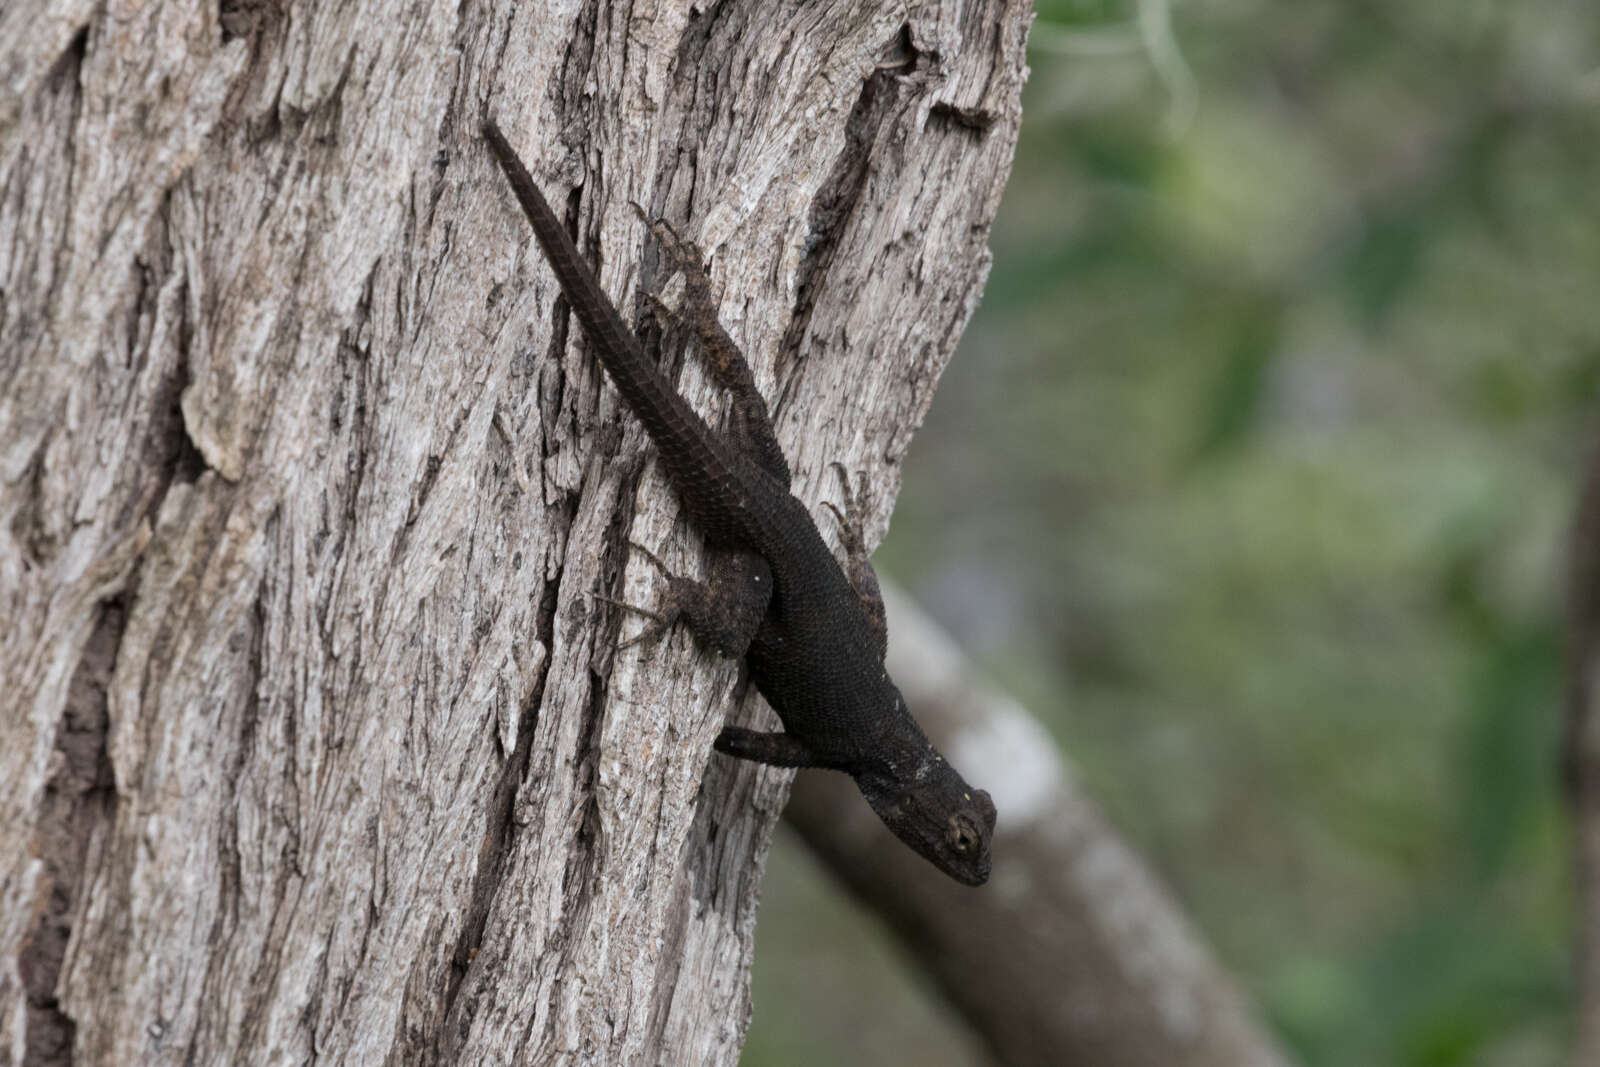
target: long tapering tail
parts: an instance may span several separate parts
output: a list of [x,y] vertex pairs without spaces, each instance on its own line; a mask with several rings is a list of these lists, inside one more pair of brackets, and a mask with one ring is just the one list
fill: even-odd
[[617,388],[656,444],[666,470],[693,517],[714,533],[719,528],[759,540],[742,485],[760,473],[730,450],[725,441],[702,420],[655,365],[651,363],[500,129],[491,118],[485,120],[481,129],[525,213],[568,302]]

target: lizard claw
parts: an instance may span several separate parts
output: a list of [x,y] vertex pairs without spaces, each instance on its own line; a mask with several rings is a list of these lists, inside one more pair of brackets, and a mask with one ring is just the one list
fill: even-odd
[[639,607],[617,598],[597,592],[591,592],[589,595],[591,599],[614,605],[623,609],[628,612],[653,620],[659,624],[666,624],[668,620],[662,615],[654,611]]
[[647,626],[636,636],[616,646],[618,652],[638,644],[655,642],[670,628],[675,620],[667,616],[629,603],[620,599],[596,592],[592,592],[588,595],[593,599],[617,606],[625,611],[652,620],[652,625]]
[[828,464],[838,475],[844,502],[843,510],[825,500],[822,505],[831,512],[842,529],[847,549],[860,549],[864,544],[863,530],[866,514],[870,509],[872,499],[865,472],[858,472],[856,486],[852,487],[847,469],[836,461]]
[[665,245],[676,247],[685,243],[673,227],[663,218],[651,216],[637,201],[629,200],[629,205],[650,234],[655,237]]
[[675,228],[664,219],[650,217],[638,203],[630,201],[630,205],[651,234],[656,238],[676,270],[689,274],[705,274],[704,256],[697,244],[679,234]]
[[670,580],[677,577],[651,550],[638,542],[630,541],[629,545],[630,551],[637,551],[664,577]]
[[663,637],[669,628],[668,624],[659,623],[646,627],[636,636],[616,645],[616,651],[621,652],[640,644],[653,645]]
[[652,291],[646,291],[643,296],[650,304],[657,315],[663,320],[670,324],[681,324],[682,318],[679,312],[663,301],[657,293]]
[[682,236],[664,219],[650,217],[638,202],[630,201],[630,205],[659,245],[669,269],[659,283],[664,286],[676,273],[684,275],[686,291],[679,308],[670,307],[657,292],[645,291],[644,296],[663,319],[681,325],[694,315],[707,316],[714,322],[716,303],[711,296],[703,253],[696,243]]
[[837,461],[833,461],[828,465],[838,476],[848,509],[855,509],[858,503],[863,510],[870,508],[872,498],[868,484],[866,470],[857,471],[857,486],[853,489],[850,483],[849,472],[843,464]]
[[[614,605],[629,613],[651,620],[652,625],[647,626],[636,636],[618,645],[616,650],[621,651],[639,644],[654,643],[669,630],[679,617],[676,601],[669,592],[666,602],[667,608],[665,612],[652,611],[599,592],[590,592],[591,599]],[[647,547],[637,542],[628,541],[629,549],[640,553],[669,583],[678,580],[666,564]]]

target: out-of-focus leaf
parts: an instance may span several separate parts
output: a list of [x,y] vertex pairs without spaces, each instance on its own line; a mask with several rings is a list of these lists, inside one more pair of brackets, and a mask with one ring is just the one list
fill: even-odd
[[1463,827],[1470,846],[1473,871],[1485,883],[1503,873],[1542,805],[1553,804],[1557,724],[1559,719],[1560,663],[1556,634],[1546,625],[1522,630],[1513,630],[1484,651],[1485,662],[1469,699],[1473,712],[1468,721],[1461,805]]
[[1249,299],[1237,317],[1234,336],[1221,370],[1202,408],[1202,425],[1194,457],[1196,462],[1206,461],[1236,446],[1254,430],[1261,416],[1264,394],[1271,364],[1280,347],[1283,322],[1283,304],[1273,296]]
[[1295,959],[1276,975],[1264,1007],[1274,1026],[1295,1054],[1309,1067],[1331,1066],[1351,1057],[1357,1043],[1349,1020],[1361,1017],[1365,1009],[1365,997],[1349,967],[1321,955],[1303,955]]
[[1354,313],[1368,330],[1380,328],[1396,305],[1418,279],[1431,226],[1425,206],[1408,204],[1377,215],[1369,221],[1343,266],[1343,288]]
[[1073,236],[1048,249],[1025,258],[1011,260],[995,268],[992,294],[986,297],[985,304],[990,310],[1028,306],[1080,275],[1102,269],[1113,262],[1127,257],[1131,248],[1122,235],[1108,229],[1094,229]]
[[1085,124],[1074,129],[1072,136],[1064,141],[1079,166],[1099,181],[1146,187],[1151,186],[1168,159],[1169,152],[1149,135],[1153,131],[1134,131],[1102,124]]
[[1475,1062],[1496,1035],[1515,1023],[1549,1013],[1565,995],[1559,967],[1528,941],[1523,931],[1487,901],[1447,888],[1440,888],[1409,926],[1394,931],[1365,966],[1366,1007],[1380,1045],[1365,1060],[1403,1067],[1464,1067]]
[[1092,26],[1130,21],[1135,14],[1134,4],[1137,0],[1039,0],[1035,5],[1038,18],[1043,21],[1072,26]]
[[1572,404],[1581,419],[1587,421],[1600,406],[1600,346],[1588,351],[1582,359],[1575,360],[1566,370],[1556,391],[1558,403]]

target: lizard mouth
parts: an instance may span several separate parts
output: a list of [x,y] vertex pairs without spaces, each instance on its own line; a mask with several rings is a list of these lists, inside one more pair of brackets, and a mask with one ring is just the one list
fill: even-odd
[[963,884],[976,887],[986,883],[991,873],[991,859],[986,854],[978,864],[972,867],[949,869],[949,873]]

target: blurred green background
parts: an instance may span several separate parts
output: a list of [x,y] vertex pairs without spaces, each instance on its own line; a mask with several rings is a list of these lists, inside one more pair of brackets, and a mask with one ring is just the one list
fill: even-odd
[[[1552,1065],[1564,1062],[1570,1037],[1568,842],[1558,783],[1561,553],[1600,378],[1600,8],[1591,0],[1192,0],[1171,9],[1173,50],[1159,33],[1161,8],[1128,0],[1040,2],[1021,145],[997,226],[988,292],[915,443],[890,537],[877,556],[1001,683],[1042,717],[1111,817],[1163,877],[1290,1050],[1309,1065]],[[786,837],[771,861],[762,908],[748,1065],[984,1063],[981,1047],[906,967],[896,949]]]

